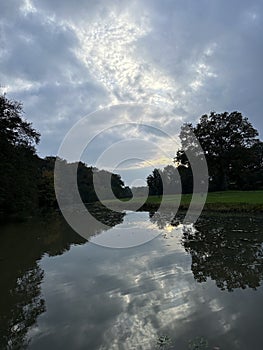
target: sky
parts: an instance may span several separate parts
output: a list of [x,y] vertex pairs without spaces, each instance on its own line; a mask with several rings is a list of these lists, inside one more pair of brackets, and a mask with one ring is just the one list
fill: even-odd
[[[150,0],[130,1],[45,0],[6,0],[0,2],[0,82],[2,92],[7,92],[7,97],[23,102],[25,116],[41,134],[41,141],[37,148],[39,156],[58,155],[60,146],[67,133],[84,117],[86,121],[85,130],[89,143],[80,157],[89,164],[110,169],[111,154],[117,154],[125,149],[129,150],[134,160],[125,159],[118,166],[118,171],[129,184],[143,180],[153,167],[162,167],[171,162],[178,146],[178,135],[182,122],[197,122],[200,116],[211,111],[221,112],[238,110],[248,117],[256,129],[263,133],[262,109],[263,59],[263,1],[226,0]],[[107,151],[114,145],[112,152]]]

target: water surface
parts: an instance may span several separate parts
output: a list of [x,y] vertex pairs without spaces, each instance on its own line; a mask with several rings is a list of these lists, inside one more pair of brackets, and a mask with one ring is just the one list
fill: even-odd
[[[195,226],[183,226],[178,218],[173,219],[172,213],[162,213],[156,217],[149,213],[127,213],[115,215],[110,221],[112,228],[102,232],[99,227],[87,228],[88,241],[72,231],[61,217],[55,214],[23,223],[9,224],[1,227],[0,240],[1,297],[0,304],[0,349],[7,349],[110,349],[156,349],[159,335],[167,335],[171,340],[171,349],[188,349],[189,340],[202,337],[209,343],[209,348],[262,350],[263,298],[262,290],[263,268],[263,237],[262,218],[257,216],[204,215]],[[142,245],[133,246],[132,235],[127,236],[126,227],[139,228],[142,236]],[[117,241],[122,247],[127,239],[131,241],[130,248],[111,248],[98,245],[107,242],[110,247],[111,236],[115,246]]]

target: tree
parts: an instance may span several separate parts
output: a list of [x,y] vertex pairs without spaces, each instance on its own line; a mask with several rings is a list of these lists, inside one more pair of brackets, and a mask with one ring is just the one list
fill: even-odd
[[56,157],[47,157],[43,160],[37,156],[35,147],[38,143],[41,135],[33,128],[31,123],[27,122],[23,117],[22,103],[16,101],[8,100],[5,95],[0,95],[0,196],[0,219],[12,216],[22,217],[33,214],[40,209],[51,209],[57,206],[54,184],[54,172],[55,164],[57,164],[64,179],[67,179],[69,184],[67,191],[62,194],[64,202],[70,205],[76,203],[78,198],[78,193],[74,192],[75,170],[77,167],[77,178],[79,194],[84,203],[88,203],[97,201],[98,197],[95,191],[94,184],[94,174],[98,182],[98,187],[102,194],[102,198],[107,199],[113,198],[110,189],[110,185],[113,192],[118,198],[131,197],[132,195],[130,188],[124,185],[120,175],[86,166],[83,162],[67,163],[67,161]]
[[172,195],[177,194],[184,194],[193,192],[193,178],[191,166],[187,165],[181,165],[176,166],[170,165],[166,166],[163,170],[159,169],[154,169],[152,173],[147,178],[147,184],[149,188],[149,195],[158,195],[158,196],[170,194]]
[[188,166],[180,165],[176,167],[172,165],[167,165],[161,172],[161,177],[163,181],[163,189],[166,195],[167,194],[173,194],[171,195],[183,193],[184,194],[193,192],[193,181],[192,170],[190,166]]
[[35,145],[39,142],[40,134],[33,128],[31,124],[22,117],[23,113],[22,104],[16,101],[8,100],[5,95],[0,95],[0,162],[1,166],[0,173],[0,216],[12,215],[22,211],[30,211],[37,206],[37,186],[36,179],[38,176],[38,158],[35,153]]
[[32,124],[28,122],[22,118],[23,110],[22,105],[19,101],[8,100],[5,95],[0,95],[0,134],[1,150],[3,150],[2,146],[3,147],[24,147],[28,150],[31,150],[34,154],[35,150],[35,145],[39,143],[40,138],[40,134],[36,130],[32,128]]
[[243,154],[243,160],[242,158],[243,166],[241,167],[236,167],[232,169],[232,178],[236,180],[232,184],[232,188],[234,188],[246,190],[250,190],[263,189],[263,142],[258,141],[252,147],[246,150]]
[[149,188],[149,195],[156,195],[161,196],[163,193],[163,187],[161,175],[161,170],[159,169],[154,169],[152,173],[147,178],[147,184]]
[[[252,125],[245,116],[244,118],[241,113],[235,111],[230,113],[219,113],[211,112],[210,115],[203,115],[195,127],[191,124],[185,124],[181,129],[180,137],[182,145],[182,149],[178,151],[175,161],[185,165],[190,165],[186,155],[186,151],[196,152],[196,157],[201,156],[198,154],[197,139],[200,144],[205,154],[208,164],[210,180],[210,190],[225,190],[232,186],[237,187],[241,187],[240,175],[248,176],[244,169],[251,169],[255,166],[254,161],[258,163],[258,157],[255,153],[259,153],[261,148],[257,130]],[[247,181],[243,178],[243,183]]]
[[162,177],[164,182],[163,185],[166,191],[166,194],[173,194],[178,193],[180,179],[179,179],[177,170],[176,169],[173,165],[168,165],[163,169],[162,173]]

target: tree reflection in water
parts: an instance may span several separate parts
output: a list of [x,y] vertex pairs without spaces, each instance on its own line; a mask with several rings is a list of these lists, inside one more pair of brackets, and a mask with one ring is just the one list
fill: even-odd
[[[208,278],[211,278],[221,290],[225,290],[232,291],[238,288],[249,288],[256,289],[260,286],[263,279],[263,230],[258,229],[262,226],[263,219],[258,216],[251,217],[242,215],[233,216],[220,214],[221,215],[212,215],[204,214],[193,227],[183,226],[183,234],[182,243],[186,251],[190,253],[192,258],[191,269],[195,279],[199,282],[206,282]],[[161,230],[168,224],[176,227],[181,221],[180,217],[176,217],[171,213],[159,213],[157,217],[150,213],[150,219],[157,224]]]
[[[41,257],[45,254],[52,256],[60,255],[70,249],[71,245],[77,245],[84,244],[88,241],[77,234],[70,228],[59,214],[48,215],[25,223],[8,224],[1,227],[0,242],[0,271],[1,275],[0,286],[1,290],[0,309],[0,349],[20,349],[27,348],[30,341],[27,336],[29,328],[36,324],[38,316],[45,311],[45,301],[41,293],[41,284],[44,277],[44,273],[39,264]],[[121,213],[115,213],[111,215],[111,220],[106,223],[111,227],[122,222],[125,214]],[[92,236],[100,231],[99,223],[96,227],[88,227],[88,236]],[[110,213],[104,213],[107,219]]]
[[40,285],[43,278],[44,274],[37,264],[35,267],[23,273],[15,279],[12,279],[12,285],[7,294],[1,287],[2,304],[3,302],[7,305],[1,305],[1,314],[0,318],[1,328],[1,338],[0,343],[1,349],[22,349],[27,347],[29,341],[26,336],[29,327],[34,325],[38,316],[45,311],[45,302],[41,295],[41,290]]

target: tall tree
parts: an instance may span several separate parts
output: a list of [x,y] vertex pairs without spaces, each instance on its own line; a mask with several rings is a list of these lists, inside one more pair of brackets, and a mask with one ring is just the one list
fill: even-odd
[[20,102],[10,100],[4,95],[0,95],[0,162],[1,166],[0,171],[0,216],[4,215],[15,214],[22,211],[25,212],[34,208],[37,204],[37,191],[36,187],[37,167],[38,158],[35,154],[35,145],[39,142],[40,134],[32,127],[31,123],[27,122],[23,117],[23,110]]
[[161,175],[161,170],[159,169],[154,169],[152,173],[147,178],[147,184],[149,188],[149,195],[156,195],[161,196],[163,193],[163,185]]
[[6,95],[0,95],[0,134],[1,150],[3,146],[10,147],[24,147],[34,153],[35,151],[35,145],[39,142],[40,138],[40,134],[36,130],[32,128],[32,124],[28,122],[22,117],[23,113],[23,108],[20,102],[7,99]]
[[162,170],[161,175],[162,173],[163,187],[166,195],[167,194],[192,193],[193,189],[193,181],[192,170],[190,166],[188,166],[180,165],[176,167],[172,165],[168,165]]
[[[241,113],[236,111],[229,113],[219,113],[211,112],[210,115],[203,115],[195,127],[191,124],[185,124],[181,130],[180,137],[182,145],[182,149],[177,152],[176,161],[182,164],[189,164],[186,154],[189,150],[193,152],[198,149],[196,140],[198,140],[206,156],[209,170],[210,180],[210,189],[225,190],[231,185],[238,187],[240,183],[240,174],[245,175],[244,169],[252,166],[253,159],[260,148],[260,143],[257,130],[251,124],[246,117],[243,117]],[[196,154],[197,157],[201,155]],[[193,136],[194,134],[196,139]]]

